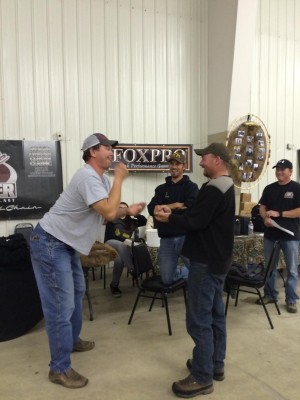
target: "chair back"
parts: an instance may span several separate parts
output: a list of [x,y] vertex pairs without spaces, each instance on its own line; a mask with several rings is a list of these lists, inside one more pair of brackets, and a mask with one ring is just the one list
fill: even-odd
[[139,276],[145,273],[152,271],[154,272],[154,268],[151,257],[147,245],[144,240],[140,239],[140,241],[138,242],[132,241],[132,245],[133,267],[133,271],[130,271],[134,278],[134,279],[138,279]]
[[263,283],[265,284],[269,278],[272,272],[277,266],[276,264],[277,264],[279,258],[280,246],[280,241],[278,240],[276,241],[275,241],[268,263],[266,267],[264,279],[264,281]]
[[31,234],[33,229],[33,225],[30,223],[20,223],[15,226],[14,234],[22,234],[26,240],[28,245],[29,245],[30,239]]

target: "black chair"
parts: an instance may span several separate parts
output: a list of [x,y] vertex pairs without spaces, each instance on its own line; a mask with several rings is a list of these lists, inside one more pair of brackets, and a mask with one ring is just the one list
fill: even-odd
[[[151,311],[155,300],[160,300],[163,308],[165,308],[169,335],[172,335],[172,333],[168,303],[168,295],[182,289],[185,305],[186,307],[186,280],[180,279],[174,283],[166,286],[161,280],[160,276],[156,274],[149,251],[146,244],[142,239],[139,243],[135,242],[132,243],[133,265],[133,270],[129,272],[131,273],[138,289],[138,293],[129,319],[128,324],[131,324],[138,302],[141,297],[152,299],[149,309],[149,313]],[[146,274],[146,279],[142,278],[143,274]]]
[[26,240],[28,244],[29,245],[31,233],[33,229],[33,225],[30,223],[20,223],[15,226],[14,234],[15,232],[15,234],[19,233],[23,235]]
[[[276,273],[276,265],[278,260],[280,249],[280,242],[276,241],[273,248],[268,264],[265,269],[263,274],[259,275],[251,276],[239,276],[229,271],[229,272],[226,278],[225,284],[227,295],[225,310],[225,315],[227,315],[228,306],[229,302],[229,298],[232,292],[236,291],[235,306],[238,304],[239,292],[244,292],[256,295],[258,295],[264,310],[269,322],[271,329],[274,329],[272,322],[262,296],[260,289],[264,287],[272,273]],[[281,314],[277,304],[277,299],[274,303],[276,308],[279,315]],[[241,287],[245,287],[247,289],[242,289]]]

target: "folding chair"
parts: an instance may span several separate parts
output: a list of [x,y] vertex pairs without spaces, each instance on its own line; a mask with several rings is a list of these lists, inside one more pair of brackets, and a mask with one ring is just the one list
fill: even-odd
[[[276,273],[276,265],[278,260],[280,249],[280,241],[275,241],[273,249],[269,261],[266,267],[263,275],[259,276],[251,277],[241,276],[235,275],[229,272],[226,278],[225,285],[227,292],[227,296],[225,310],[225,315],[227,315],[230,293],[231,295],[232,290],[236,290],[235,307],[238,304],[239,292],[244,292],[256,295],[258,295],[261,303],[269,322],[272,330],[274,327],[265,304],[260,289],[264,287],[272,273]],[[281,314],[277,304],[277,299],[274,302],[276,308],[279,315]],[[241,287],[245,287],[248,289],[241,289]]]
[[[149,309],[149,313],[151,311],[155,300],[159,299],[162,302],[162,306],[165,308],[169,335],[171,336],[172,334],[168,303],[168,295],[182,289],[185,305],[186,307],[186,280],[180,279],[172,284],[167,285],[162,282],[160,276],[156,274],[148,248],[145,242],[141,238],[139,243],[133,241],[132,245],[133,263],[133,270],[129,272],[131,273],[138,289],[138,293],[129,319],[128,324],[131,324],[138,302],[141,297],[152,299]],[[141,278],[143,274],[147,274],[145,279]]]
[[90,321],[93,321],[94,317],[93,316],[93,310],[90,293],[89,286],[89,271],[100,267],[101,271],[101,278],[102,276],[102,269],[104,276],[104,289],[106,284],[106,266],[109,262],[114,260],[118,255],[115,249],[108,245],[100,242],[96,241],[93,246],[88,256],[80,254],[80,258],[85,279],[86,289],[86,294],[88,302],[90,317]]
[[30,223],[20,223],[15,226],[15,227],[14,233],[21,233],[25,238],[29,246],[30,236],[33,229],[33,225]]

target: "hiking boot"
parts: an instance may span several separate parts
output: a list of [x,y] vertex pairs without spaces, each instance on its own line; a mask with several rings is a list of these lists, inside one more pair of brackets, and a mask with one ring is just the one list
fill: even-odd
[[194,397],[201,394],[207,394],[212,393],[214,389],[213,387],[213,383],[212,382],[208,384],[199,384],[191,374],[184,379],[173,383],[172,387],[173,393],[179,397],[189,398]]
[[[264,304],[266,305],[271,303],[275,303],[275,299],[274,301],[271,297],[267,296],[263,296]],[[260,299],[257,299],[256,304],[261,305],[262,305],[262,303]]]
[[110,287],[112,295],[112,296],[118,298],[122,296],[122,292],[119,288],[118,286],[114,286],[111,284],[110,283]]
[[62,373],[58,373],[50,370],[48,377],[51,382],[54,383],[59,384],[67,388],[75,389],[78,388],[84,387],[88,383],[88,379],[81,375],[71,368],[71,369],[67,371]]
[[[223,369],[219,371],[214,371],[213,375],[213,379],[217,381],[222,381],[226,378],[225,377],[224,369]],[[192,359],[188,359],[186,363],[186,365],[189,371],[191,372],[192,366]]]
[[83,352],[91,350],[95,347],[95,342],[93,341],[85,341],[79,338],[79,340],[73,347],[73,352]]
[[287,307],[287,311],[290,313],[297,313],[297,304],[295,303],[289,303],[285,306]]

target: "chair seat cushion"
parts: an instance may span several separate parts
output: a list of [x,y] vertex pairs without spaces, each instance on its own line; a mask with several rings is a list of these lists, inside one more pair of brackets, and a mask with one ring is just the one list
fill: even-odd
[[257,264],[250,265],[250,264],[246,267],[243,266],[238,264],[233,264],[227,276],[227,279],[236,281],[240,282],[244,282],[248,284],[257,284],[263,282],[266,273],[265,268],[263,264]]
[[170,293],[179,289],[182,287],[186,286],[186,282],[184,279],[180,279],[173,283],[169,285],[165,285],[161,280],[160,276],[157,275],[149,278],[147,278],[141,281],[140,286],[142,289],[149,290],[157,292],[161,292]]

